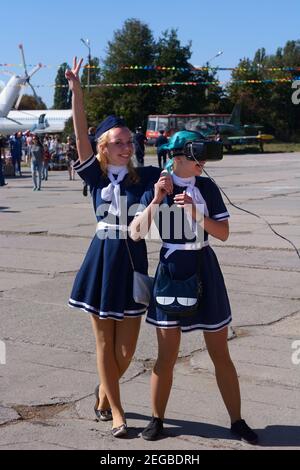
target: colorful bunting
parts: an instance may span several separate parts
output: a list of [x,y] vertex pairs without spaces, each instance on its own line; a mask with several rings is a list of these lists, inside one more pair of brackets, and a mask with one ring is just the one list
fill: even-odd
[[[108,83],[92,84],[89,86],[94,88],[117,87],[132,88],[137,87],[161,87],[188,86],[207,86],[214,85],[241,84],[259,84],[264,83],[268,84],[273,83],[285,83],[295,81],[291,78],[281,78],[279,79],[257,80],[230,80],[226,82],[215,81],[205,82],[163,82],[129,83]],[[69,85],[33,85],[37,88],[47,87],[60,88],[65,88]]]
[[215,71],[245,71],[243,72],[260,70],[267,71],[272,71],[276,72],[281,71],[289,71],[291,72],[296,71],[300,71],[300,66],[296,67],[267,67],[259,65],[255,67],[250,68],[240,67],[223,67],[215,66],[217,67],[206,66],[200,67],[191,65],[190,67],[160,66],[153,65],[147,66],[140,65],[130,66],[125,65],[120,67],[121,70],[146,70],[169,71],[173,70],[182,71],[187,71],[191,72],[212,70]]
[[[282,71],[291,72],[295,72],[300,71],[300,66],[294,67],[289,67],[285,66],[279,67],[267,67],[258,64],[256,67],[249,68],[241,67],[228,67],[196,66],[191,65],[190,67],[163,66],[159,65],[124,65],[119,68],[122,70],[143,70],[154,71],[152,70],[161,71],[187,71],[191,72],[212,70],[215,71],[256,71],[258,70],[276,72]],[[0,63],[0,67],[23,67],[23,64],[5,63]],[[42,68],[59,68],[61,65],[46,64],[42,64]],[[101,68],[98,66],[90,65],[86,64],[83,68],[97,69]],[[27,67],[34,67],[38,64],[28,64]]]

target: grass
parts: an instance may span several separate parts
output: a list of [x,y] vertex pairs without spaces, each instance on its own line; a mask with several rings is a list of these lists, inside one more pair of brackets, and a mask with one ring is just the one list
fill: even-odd
[[272,142],[264,145],[265,152],[270,152],[274,153],[278,152],[282,153],[282,152],[286,153],[291,152],[300,152],[300,143],[288,143]]
[[[300,152],[300,143],[289,143],[272,142],[264,144],[264,153],[287,153]],[[233,150],[229,152],[225,149],[224,153],[233,154],[247,154],[249,153],[254,154],[261,153],[258,145],[255,144],[251,145],[234,145]]]
[[[275,142],[271,142],[264,145],[264,153],[285,153],[300,152],[300,143],[287,143]],[[233,146],[233,152],[227,152],[227,150],[224,150],[224,154],[236,154],[257,153],[261,153],[258,145],[255,144],[251,145],[237,145]],[[156,148],[151,146],[146,146],[146,155],[156,155]]]

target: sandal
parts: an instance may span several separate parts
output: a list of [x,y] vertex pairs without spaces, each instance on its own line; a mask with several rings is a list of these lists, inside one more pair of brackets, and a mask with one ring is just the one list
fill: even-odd
[[124,422],[121,426],[114,428],[111,429],[111,434],[115,437],[117,438],[124,437],[127,435],[127,424],[125,423]]
[[113,419],[112,414],[112,412],[110,408],[104,410],[98,409],[99,403],[99,385],[96,386],[95,391],[96,402],[94,407],[94,411],[96,415],[96,419],[99,421],[109,421]]

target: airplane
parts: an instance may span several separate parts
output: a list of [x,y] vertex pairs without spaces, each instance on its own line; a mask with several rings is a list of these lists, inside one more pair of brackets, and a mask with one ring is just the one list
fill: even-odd
[[7,135],[13,134],[19,131],[24,132],[28,130],[35,133],[58,133],[63,132],[66,123],[72,116],[72,110],[21,110],[23,111],[11,110],[6,117],[0,117],[0,134]]
[[39,63],[28,75],[24,54],[23,46],[20,43],[19,47],[21,51],[22,59],[24,70],[24,76],[13,75],[0,93],[0,134],[6,135],[10,135],[20,131],[23,132],[30,130],[36,133],[57,133],[62,132],[68,119],[72,117],[72,110],[16,110],[11,110],[15,102],[15,107],[18,108],[26,87],[28,84],[31,88],[37,101],[41,101],[40,100],[30,82],[30,78],[43,66]]
[[262,133],[263,126],[255,124],[251,124],[241,125],[241,121],[240,117],[241,113],[241,103],[236,103],[231,114],[230,119],[228,123],[211,123],[207,122],[204,127],[201,127],[200,132],[206,137],[216,137],[220,139],[228,150],[231,150],[233,145],[240,145],[257,143],[259,146],[261,151],[263,152],[263,146],[265,142],[272,140],[274,136]]

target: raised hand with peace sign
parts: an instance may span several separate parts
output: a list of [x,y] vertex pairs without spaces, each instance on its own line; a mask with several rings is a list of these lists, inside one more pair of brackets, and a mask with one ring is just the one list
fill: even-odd
[[76,57],[74,57],[73,62],[73,66],[71,70],[67,69],[65,73],[65,76],[69,84],[69,88],[72,92],[72,105],[74,129],[76,137],[76,144],[79,158],[80,162],[83,162],[89,158],[93,153],[90,141],[88,137],[88,127],[85,112],[84,110],[83,95],[80,82],[79,73],[83,61],[82,57],[78,62]]

